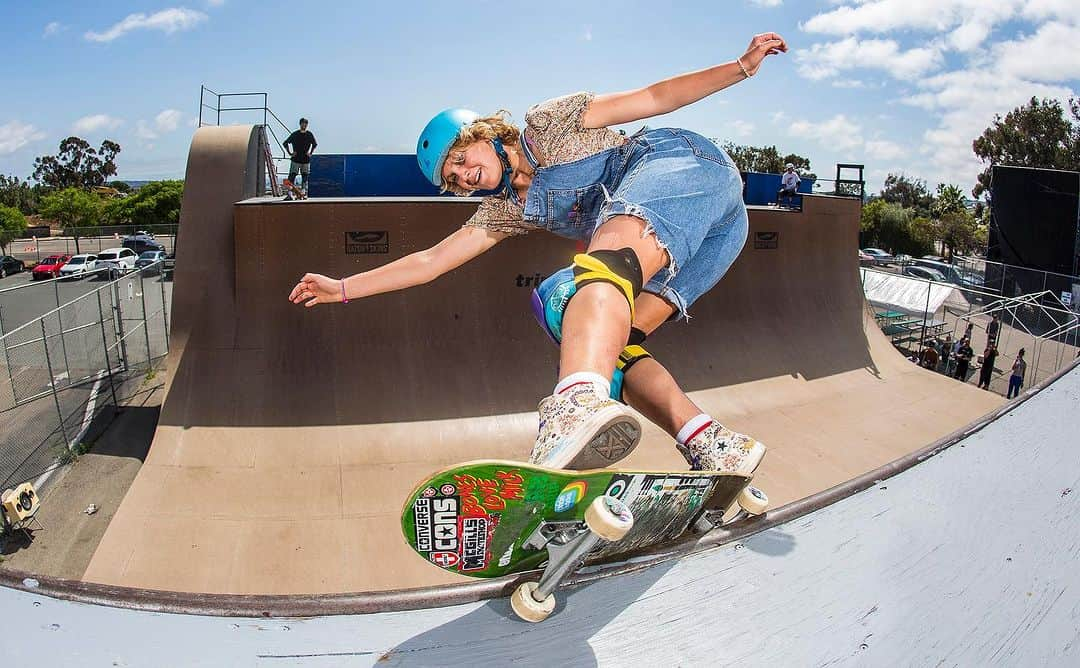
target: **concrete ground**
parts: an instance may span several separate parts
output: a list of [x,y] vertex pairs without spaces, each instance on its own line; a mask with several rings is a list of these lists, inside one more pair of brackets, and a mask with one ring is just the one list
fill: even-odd
[[[38,522],[28,539],[22,532],[16,533],[3,550],[1,568],[8,567],[44,575],[69,579],[80,579],[114,514],[139,470],[148,451],[158,420],[164,384],[160,371],[154,380],[134,394],[88,451],[70,465],[58,469],[46,486],[37,518]],[[98,511],[89,515],[84,512],[93,503]]]

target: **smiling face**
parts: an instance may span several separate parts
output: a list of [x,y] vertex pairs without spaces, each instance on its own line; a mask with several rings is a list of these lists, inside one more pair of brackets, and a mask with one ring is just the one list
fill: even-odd
[[503,174],[503,164],[489,141],[480,141],[471,144],[463,149],[452,149],[443,165],[442,176],[444,183],[448,190],[459,192],[473,192],[479,190],[493,190],[501,185]]

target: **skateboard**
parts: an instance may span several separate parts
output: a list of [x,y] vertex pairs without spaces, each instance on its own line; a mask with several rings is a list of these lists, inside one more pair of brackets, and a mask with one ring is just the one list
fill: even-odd
[[[475,578],[491,578],[544,568],[539,582],[526,581],[512,594],[511,605],[517,615],[527,621],[540,622],[554,610],[554,591],[565,577],[582,565],[636,552],[651,546],[676,540],[689,532],[701,532],[765,512],[768,502],[766,495],[750,485],[751,477],[727,473],[687,471],[556,470],[513,461],[479,460],[445,468],[420,483],[407,498],[402,511],[402,532],[409,545],[427,562],[448,571]],[[725,522],[724,518],[734,503],[740,510]]]
[[307,194],[290,180],[285,178],[282,182],[282,186],[287,190],[286,200],[300,200],[307,199]]

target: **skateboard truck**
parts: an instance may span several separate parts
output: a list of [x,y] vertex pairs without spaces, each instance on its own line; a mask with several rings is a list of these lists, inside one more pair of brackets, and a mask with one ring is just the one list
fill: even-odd
[[550,615],[555,606],[554,592],[567,575],[580,566],[584,559],[601,539],[611,542],[621,540],[633,526],[633,516],[628,506],[618,499],[608,496],[600,496],[595,499],[586,510],[584,522],[543,522],[522,545],[527,549],[546,549],[548,553],[548,563],[538,582],[528,581],[518,586],[511,597],[511,607],[520,619],[531,622],[540,622]]
[[768,497],[763,491],[751,485],[747,485],[741,491],[735,500],[740,510],[731,518],[725,522],[723,518],[729,508],[718,508],[706,510],[692,527],[698,533],[705,533],[713,529],[727,526],[753,516],[763,515],[768,506]]

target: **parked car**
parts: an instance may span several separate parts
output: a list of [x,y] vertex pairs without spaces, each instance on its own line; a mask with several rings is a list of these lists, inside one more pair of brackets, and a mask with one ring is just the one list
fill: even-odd
[[894,257],[883,250],[875,248],[864,248],[862,251],[872,256],[876,265],[887,265],[894,262]]
[[0,257],[0,278],[3,278],[11,274],[24,271],[25,269],[25,265],[22,261],[10,256],[5,255]]
[[130,235],[124,238],[122,242],[122,247],[130,249],[137,254],[141,254],[146,251],[165,251],[164,245],[156,241],[153,236],[143,232],[134,235]]
[[[164,261],[166,255],[163,250],[147,250],[140,254],[135,264],[137,269],[142,270],[150,265]],[[154,269],[160,271],[162,265],[160,265]]]
[[911,264],[913,258],[909,255],[905,254],[897,254],[893,257],[895,261],[899,266],[904,267]]
[[122,275],[133,269],[138,258],[137,254],[129,248],[121,248],[107,249],[97,254],[97,269],[99,274],[106,275],[110,278],[117,278]]
[[171,275],[175,268],[175,252],[166,255],[164,260],[162,273],[163,277]]
[[875,263],[874,256],[871,255],[859,249],[858,253],[859,267],[873,266]]
[[90,254],[78,254],[69,259],[60,270],[59,275],[60,278],[79,278],[88,273],[94,273],[97,268],[97,259],[96,255]]
[[908,266],[903,269],[902,274],[904,275],[942,283],[948,283],[946,276],[936,269],[918,266]]
[[938,262],[944,262],[944,258],[940,256],[932,255],[923,255],[920,259],[933,261]]
[[34,266],[31,272],[33,280],[38,280],[55,278],[59,278],[61,268],[71,259],[71,255],[52,255],[41,260],[38,264]]
[[953,265],[942,262],[920,258],[912,261],[914,266],[932,269],[936,270],[944,276],[946,282],[965,288],[980,289],[983,287],[982,281],[977,277],[963,274]]

